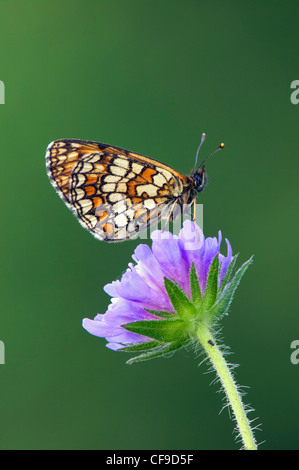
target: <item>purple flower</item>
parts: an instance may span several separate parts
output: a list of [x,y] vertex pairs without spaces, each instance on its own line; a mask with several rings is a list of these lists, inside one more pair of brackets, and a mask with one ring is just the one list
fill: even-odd
[[[201,299],[204,299],[208,280],[213,260],[217,261],[216,290],[219,291],[223,280],[233,259],[230,243],[226,238],[227,250],[226,256],[220,253],[220,248],[222,237],[220,230],[217,238],[209,238],[205,239],[202,230],[193,222],[186,220],[178,236],[159,230],[152,233],[152,248],[144,244],[140,244],[135,250],[133,257],[135,264],[131,264],[121,279],[106,285],[104,289],[112,298],[106,314],[97,314],[93,320],[85,318],[82,326],[90,333],[97,336],[106,338],[108,348],[117,350],[133,346],[141,350],[144,343],[159,347],[161,334],[140,334],[140,332],[149,333],[149,328],[145,328],[144,325],[156,326],[159,321],[159,327],[164,328],[169,325],[173,327],[186,329],[185,323],[181,318],[186,319],[179,314],[176,308],[175,294],[180,297],[179,291],[184,293],[187,310],[193,309],[192,288],[190,274],[193,265],[197,276]],[[139,333],[130,331],[125,327],[134,322],[142,327]],[[169,287],[173,286],[174,295],[170,295]],[[164,339],[170,336],[163,329]],[[166,285],[165,278],[172,282]],[[176,342],[167,340],[168,345]],[[173,322],[180,317],[179,322]]]

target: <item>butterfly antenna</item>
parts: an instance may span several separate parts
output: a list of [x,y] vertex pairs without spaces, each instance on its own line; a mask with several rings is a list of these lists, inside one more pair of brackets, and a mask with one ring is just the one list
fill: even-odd
[[203,167],[205,162],[213,155],[220,150],[224,148],[224,143],[221,143],[218,148],[211,153],[204,159],[199,168],[202,168]]
[[205,139],[206,135],[204,132],[202,135],[200,144],[197,150],[196,157],[195,161],[194,170],[195,171],[197,164],[199,152],[202,145]]

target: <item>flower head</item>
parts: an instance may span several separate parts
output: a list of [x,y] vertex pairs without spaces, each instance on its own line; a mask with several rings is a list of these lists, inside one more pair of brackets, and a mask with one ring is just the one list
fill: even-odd
[[131,263],[121,279],[106,285],[104,289],[112,298],[106,313],[97,315],[93,320],[85,318],[82,325],[91,334],[106,338],[109,349],[142,352],[133,360],[142,360],[163,355],[192,341],[193,333],[201,321],[211,324],[217,320],[227,311],[236,287],[247,266],[246,262],[232,278],[232,272],[236,257],[232,257],[232,250],[229,242],[226,238],[227,250],[226,256],[220,253],[222,237],[220,230],[217,238],[204,238],[203,231],[193,222],[186,220],[177,237],[166,231],[158,230],[152,233],[152,248],[144,244],[136,247],[133,257],[135,264]]

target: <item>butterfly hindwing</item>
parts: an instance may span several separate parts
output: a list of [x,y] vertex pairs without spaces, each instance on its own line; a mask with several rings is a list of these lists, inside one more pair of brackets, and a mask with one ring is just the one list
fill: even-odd
[[177,200],[183,193],[187,178],[164,164],[139,154],[96,142],[65,139],[51,143],[47,150],[47,164],[48,174],[54,187],[64,201],[74,212],[81,224],[98,238],[107,241],[120,241],[136,237],[139,231],[145,228],[151,223],[161,217],[161,207],[163,206],[162,216],[169,212]]

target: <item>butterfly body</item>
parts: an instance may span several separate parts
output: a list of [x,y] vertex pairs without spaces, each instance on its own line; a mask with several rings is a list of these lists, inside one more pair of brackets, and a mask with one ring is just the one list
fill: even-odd
[[189,195],[188,199],[186,203],[191,204],[196,198],[198,193],[204,190],[207,185],[208,181],[207,179],[207,175],[204,167],[202,167],[193,172],[189,178],[190,182],[189,181],[188,191]]
[[47,172],[53,186],[69,208],[74,212],[80,223],[92,233],[96,238],[106,241],[121,241],[137,237],[139,231],[147,227],[152,223],[165,217],[170,218],[176,206],[183,210],[195,202],[197,193],[203,190],[207,183],[205,170],[203,166],[196,170],[189,176],[185,176],[164,164],[145,156],[116,147],[92,141],[69,139],[62,139],[53,142],[48,146],[46,156]]

